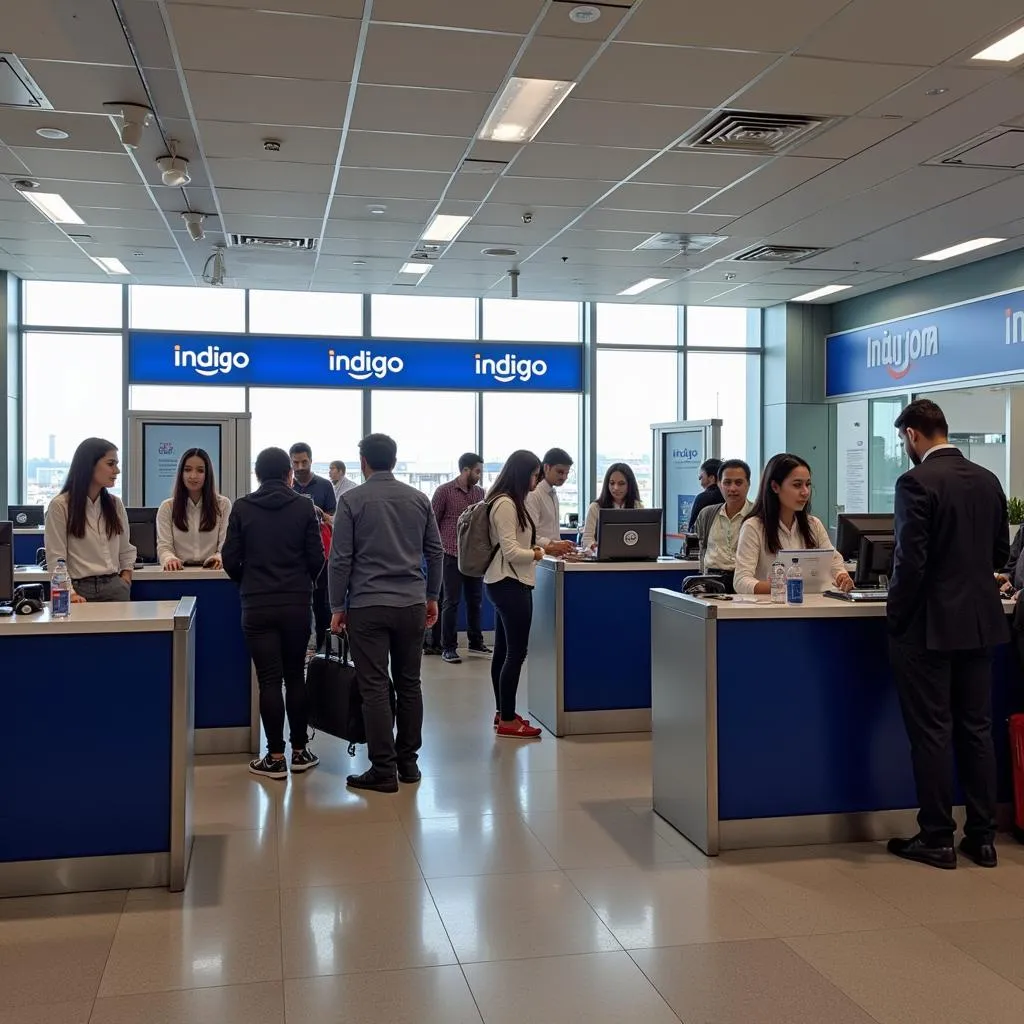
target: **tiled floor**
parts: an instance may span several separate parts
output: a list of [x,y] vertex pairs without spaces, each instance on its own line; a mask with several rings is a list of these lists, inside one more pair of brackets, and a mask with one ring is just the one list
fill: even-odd
[[197,772],[198,839],[187,894],[141,891],[0,901],[0,1024],[481,1024],[607,1024],[672,1024],[1022,1024],[1024,1020],[1024,848],[1003,842],[1001,868],[991,873],[969,866],[948,874],[892,860],[877,846],[776,850],[705,858],[650,811],[650,741],[628,736],[527,743],[493,738],[487,664],[476,659],[458,667],[425,661],[427,720],[422,783],[395,796],[349,794],[343,777],[353,766],[338,741],[320,740],[321,769],[283,784],[248,776],[241,757],[204,759]]

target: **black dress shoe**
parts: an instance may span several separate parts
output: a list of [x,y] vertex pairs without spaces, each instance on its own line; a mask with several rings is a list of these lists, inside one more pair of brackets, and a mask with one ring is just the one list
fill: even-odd
[[403,765],[401,763],[398,768],[398,777],[400,782],[408,784],[413,784],[419,782],[422,777],[421,772],[415,762]]
[[399,788],[397,778],[393,775],[389,776],[378,774],[373,768],[360,775],[351,775],[347,777],[347,785],[352,788],[376,791],[386,793],[397,793]]
[[909,839],[890,839],[887,845],[888,852],[900,858],[919,862],[934,867],[948,870],[956,868],[957,864],[956,852],[952,845],[939,847],[927,845],[920,834]]
[[986,842],[970,837],[964,837],[958,847],[962,853],[981,867],[992,868],[997,866],[997,855],[994,843]]

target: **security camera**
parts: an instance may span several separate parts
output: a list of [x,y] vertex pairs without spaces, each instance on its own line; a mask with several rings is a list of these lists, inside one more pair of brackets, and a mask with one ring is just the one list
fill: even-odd
[[161,172],[161,178],[163,185],[170,187],[179,187],[188,184],[191,180],[188,169],[189,163],[185,158],[169,155],[159,158],[156,162]]
[[153,121],[153,111],[149,108],[139,104],[115,102],[103,104],[104,108],[109,115],[121,118],[122,123],[119,132],[122,145],[129,149],[135,149],[140,145],[144,131]]
[[528,225],[532,223],[533,219],[533,212],[525,212],[522,216],[522,221],[524,225]]
[[206,215],[198,212],[190,211],[185,211],[181,215],[186,225],[187,230],[190,237],[193,241],[201,241],[205,236],[205,231],[203,223]]

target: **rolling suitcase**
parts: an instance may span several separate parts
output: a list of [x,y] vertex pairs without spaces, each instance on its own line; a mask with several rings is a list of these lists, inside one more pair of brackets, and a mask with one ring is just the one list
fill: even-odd
[[1018,841],[1024,843],[1024,714],[1015,714],[1010,717],[1009,725],[1010,733],[1010,746],[1013,776],[1014,802],[1014,825],[1013,832]]

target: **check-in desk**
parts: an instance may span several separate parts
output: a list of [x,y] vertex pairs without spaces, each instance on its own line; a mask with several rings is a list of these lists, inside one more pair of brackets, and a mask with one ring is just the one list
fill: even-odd
[[[800,606],[773,605],[766,596],[754,602],[714,602],[659,588],[651,593],[653,805],[657,813],[708,855],[731,849],[875,840],[916,833],[916,797],[907,738],[890,669],[884,603],[854,604],[810,594]],[[993,678],[993,720],[1002,802],[1011,799],[1007,722],[1016,669],[1007,646],[996,651]]]
[[649,591],[655,587],[680,587],[684,578],[699,573],[699,563],[673,559],[655,562],[572,562],[546,557],[537,565],[533,616],[526,673],[529,714],[556,735],[650,731],[651,719],[650,610]]
[[[196,685],[195,706],[196,750],[198,754],[257,752],[259,745],[259,716],[251,662],[241,629],[241,612],[238,586],[221,570],[187,569],[177,572],[165,572],[157,566],[134,569],[131,601],[176,601],[183,597],[195,597],[197,606],[196,627]],[[15,584],[34,582],[48,584],[49,575],[44,569],[18,569],[15,574]]]
[[6,754],[17,773],[6,781],[0,804],[0,897],[108,889],[167,886],[174,892],[184,889],[192,843],[193,711],[196,654],[196,600],[187,597],[177,601],[75,604],[70,619],[51,621],[48,608],[40,615],[0,618],[0,690],[3,696]]

